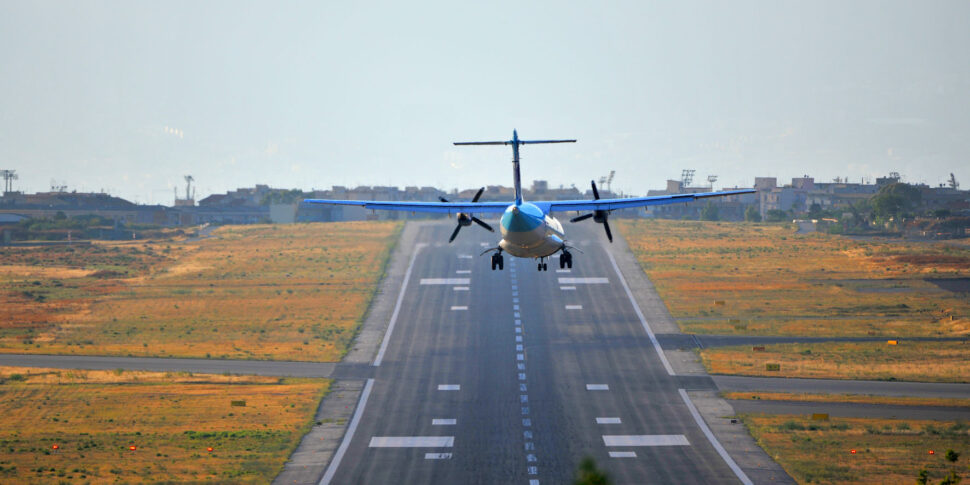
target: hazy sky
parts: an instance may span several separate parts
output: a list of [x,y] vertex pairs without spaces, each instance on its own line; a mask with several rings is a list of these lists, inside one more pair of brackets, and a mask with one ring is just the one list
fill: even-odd
[[589,181],[616,169],[615,189],[639,195],[692,167],[700,180],[717,173],[717,186],[750,186],[755,175],[785,178],[809,174],[824,182],[843,175],[855,181],[897,171],[908,181],[938,185],[953,171],[967,189],[970,181],[970,2],[821,1],[627,2],[343,2],[46,2],[1,0],[0,15],[0,167],[19,171],[19,190],[47,191],[52,180],[76,190],[105,191],[140,202],[171,203],[173,189],[187,173],[196,178],[200,197],[258,183],[285,188],[328,188],[332,185],[435,185],[447,189],[511,183],[510,150],[504,147],[453,147],[452,141],[510,138],[513,127],[525,138],[578,138],[578,144],[523,147],[523,178],[585,188]]

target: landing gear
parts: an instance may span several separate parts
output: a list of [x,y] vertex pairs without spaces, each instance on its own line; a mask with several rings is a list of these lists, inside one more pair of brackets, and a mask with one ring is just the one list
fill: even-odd
[[559,259],[560,269],[572,268],[572,254],[568,251],[564,249]]
[[547,271],[548,267],[547,263],[543,260],[546,258],[540,258],[539,262],[537,266],[538,271]]
[[491,269],[494,271],[497,267],[500,271],[504,269],[504,258],[500,252],[497,252],[491,256]]

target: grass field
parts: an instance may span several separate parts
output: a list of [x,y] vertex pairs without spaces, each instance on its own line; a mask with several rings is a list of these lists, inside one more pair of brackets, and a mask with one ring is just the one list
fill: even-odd
[[[905,340],[891,346],[884,342],[788,344],[766,345],[764,351],[752,351],[752,347],[725,347],[700,350],[700,357],[710,373],[721,374],[780,377],[913,381],[938,382],[970,382],[970,343],[956,342],[909,342]],[[779,364],[779,371],[767,371],[767,363]]]
[[337,361],[345,353],[362,320],[381,276],[401,225],[393,222],[353,222],[349,223],[232,226],[216,229],[214,237],[195,242],[141,242],[95,243],[88,247],[0,248],[0,352],[192,357]]
[[[828,421],[814,421],[804,416],[783,415],[779,416],[743,415],[742,419],[758,443],[800,483],[839,484],[914,484],[920,470],[924,468],[929,472],[930,483],[938,483],[954,468],[966,479],[970,454],[970,426],[964,422],[846,418],[833,418]],[[961,455],[954,465],[945,459],[945,451],[951,448]]]
[[722,397],[726,399],[739,400],[795,401],[804,402],[828,402],[917,406],[934,406],[963,407],[970,408],[970,399],[923,397],[911,397],[864,395],[854,394],[824,394],[769,392],[721,392]]
[[789,225],[657,220],[620,220],[617,225],[683,331],[689,333],[823,336],[957,336],[970,334],[970,301],[966,294],[943,290],[930,280],[970,277],[970,247],[955,244],[857,241],[844,237],[817,233],[800,235]]
[[[0,483],[135,483],[154,482],[267,483],[274,478],[309,427],[319,401],[329,387],[328,379],[282,379],[270,377],[178,374],[123,371],[88,371],[0,367],[0,412],[4,423],[0,428]],[[233,406],[231,401],[245,401],[245,406]]]

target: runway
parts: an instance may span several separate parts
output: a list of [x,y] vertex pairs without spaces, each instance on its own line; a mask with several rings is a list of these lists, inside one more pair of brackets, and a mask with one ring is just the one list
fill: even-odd
[[451,227],[435,225],[418,241],[430,244],[417,254],[396,327],[389,338],[385,355],[361,401],[365,404],[352,424],[345,451],[331,465],[332,483],[569,483],[581,458],[589,455],[619,483],[676,483],[686,478],[699,483],[736,483],[740,480],[700,429],[680,392],[682,381],[669,374],[645,332],[594,229],[580,225],[570,227],[570,234],[583,251],[571,272],[557,272],[558,260],[551,259],[548,272],[538,272],[532,261],[507,259],[506,271],[490,271],[487,260],[478,257],[483,239],[467,231],[452,245],[445,244]]

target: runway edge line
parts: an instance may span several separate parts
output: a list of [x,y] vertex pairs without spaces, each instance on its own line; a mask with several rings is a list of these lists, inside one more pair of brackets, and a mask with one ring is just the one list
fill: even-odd
[[690,399],[685,389],[678,389],[678,391],[695,421],[698,426],[718,453],[729,467],[744,485],[753,485],[753,483],[740,467],[723,447],[714,435]]
[[639,319],[663,365],[670,376],[676,375],[665,355],[656,337],[645,318],[628,285],[618,266],[617,262],[611,252],[606,251],[614,269],[617,274],[626,294],[631,302],[635,312]]
[[347,430],[339,447],[333,457],[324,475],[318,485],[329,485],[335,474],[346,451],[349,446],[361,418],[375,379],[368,379],[362,392],[361,397]]
[[372,365],[376,367],[380,365],[388,345],[399,314],[400,308],[403,300],[416,258],[419,252],[427,244],[421,243],[416,244],[416,245],[407,269],[405,273],[400,291],[396,302],[395,307],[384,335],[377,355]]

